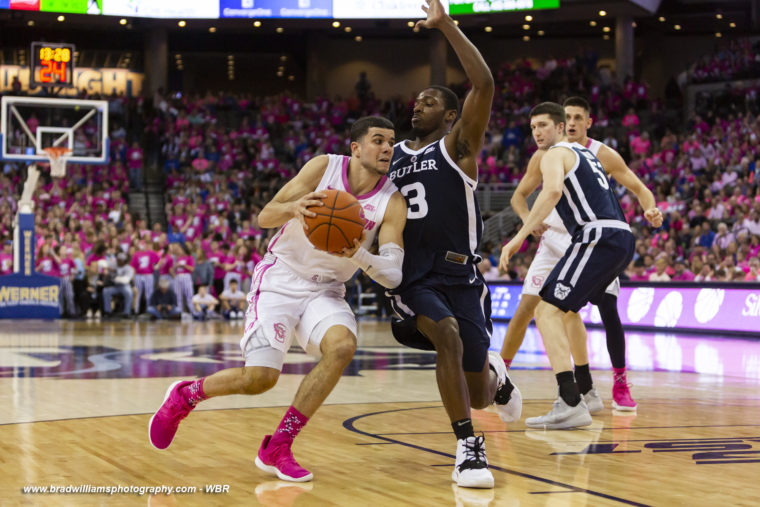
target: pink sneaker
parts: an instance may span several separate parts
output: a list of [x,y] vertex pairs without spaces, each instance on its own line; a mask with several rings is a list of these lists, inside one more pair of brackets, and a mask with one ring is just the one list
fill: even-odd
[[290,446],[286,444],[269,445],[273,435],[266,435],[259,449],[255,462],[258,468],[271,474],[275,475],[282,480],[296,482],[306,482],[313,480],[313,474],[299,465],[294,458]]
[[159,409],[151,418],[149,422],[149,438],[152,445],[157,449],[162,450],[167,448],[171,443],[177,431],[179,424],[190,412],[194,407],[189,404],[179,392],[181,388],[192,383],[191,381],[177,381],[170,386],[167,391],[163,402]]
[[613,400],[612,404],[614,409],[621,411],[635,411],[637,406],[630,393],[629,387],[630,385],[627,381],[626,374],[622,372],[622,374],[614,376],[613,392]]

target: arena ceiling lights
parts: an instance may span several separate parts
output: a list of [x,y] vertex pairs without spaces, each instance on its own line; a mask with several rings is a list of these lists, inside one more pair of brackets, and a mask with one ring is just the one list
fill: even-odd
[[[419,18],[421,14],[420,0],[160,0],[0,0],[0,9],[61,13],[101,15],[138,18],[187,19],[246,18],[253,19],[277,18],[388,19],[402,19]],[[451,15],[481,14],[558,8],[561,0],[441,0],[444,6]]]

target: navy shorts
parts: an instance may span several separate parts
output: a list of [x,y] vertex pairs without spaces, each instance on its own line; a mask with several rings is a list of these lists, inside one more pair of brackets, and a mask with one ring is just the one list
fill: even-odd
[[633,256],[635,245],[635,238],[631,232],[625,229],[593,227],[578,232],[564,255],[556,265],[544,284],[539,294],[543,300],[566,312],[570,311],[577,312],[589,302],[596,303],[600,301],[607,287],[629,264]]
[[463,356],[462,363],[464,371],[479,372],[484,368],[491,342],[492,326],[490,293],[481,274],[477,272],[472,278],[473,284],[467,279],[431,273],[399,294],[391,295],[391,304],[399,319],[392,324],[393,335],[400,343],[415,348],[426,350],[435,350],[432,344],[416,327],[415,319],[417,315],[423,315],[436,322],[448,317],[454,317],[458,323],[460,336],[463,343]]

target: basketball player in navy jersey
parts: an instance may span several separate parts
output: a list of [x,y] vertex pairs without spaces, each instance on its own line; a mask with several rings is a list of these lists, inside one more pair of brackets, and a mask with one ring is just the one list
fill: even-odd
[[488,469],[483,437],[475,435],[470,416],[470,407],[481,409],[493,403],[498,387],[504,384],[507,372],[502,360],[494,352],[493,373],[489,367],[489,352],[491,329],[489,291],[475,265],[480,261],[477,250],[482,231],[482,221],[475,193],[478,175],[476,160],[489,119],[494,89],[493,77],[479,52],[444,11],[439,0],[431,0],[423,7],[428,17],[417,25],[440,30],[454,49],[472,85],[457,122],[459,101],[455,93],[445,87],[432,86],[422,91],[416,98],[412,117],[413,139],[396,145],[389,175],[406,199],[408,208],[404,239],[406,252],[401,286],[391,292],[394,311],[403,319],[392,324],[395,338],[401,343],[418,348],[434,349],[437,353],[436,376],[443,403],[457,438],[456,460],[452,478],[460,487],[493,488],[493,476]]
[[[528,234],[540,227],[555,207],[572,240],[564,255],[551,272],[539,293],[542,299],[536,309],[536,321],[559,386],[559,397],[547,415],[525,419],[530,428],[565,429],[591,424],[591,417],[573,376],[570,344],[585,339],[585,327],[577,312],[590,301],[600,300],[609,284],[625,269],[633,255],[635,241],[602,165],[592,152],[580,144],[566,142],[564,135],[566,113],[561,105],[549,102],[537,105],[530,113],[532,134],[538,148],[546,151],[540,163],[543,187],[520,231],[502,250],[500,267],[507,270],[510,257],[517,252]],[[631,191],[635,191],[637,178],[614,165],[608,168],[612,177]],[[645,217],[654,228],[662,224],[662,215],[656,207],[645,208]]]
[[[501,354],[508,369],[520,347],[536,307],[541,299],[538,294],[548,275],[564,253],[571,239],[556,213],[552,212],[545,222],[533,233],[541,238],[540,246],[527,274],[519,305],[507,329]],[[621,156],[613,149],[588,137],[587,132],[591,126],[590,105],[581,97],[569,97],[564,103],[567,141],[586,147],[598,158],[607,173],[622,174],[645,210],[654,209],[656,204],[653,194],[630,170]],[[613,397],[613,408],[624,411],[636,410],[636,404],[630,394],[626,375],[625,338],[617,307],[619,282],[616,278],[596,303],[607,335],[607,346],[614,372]],[[574,374],[582,396],[592,414],[603,410],[603,402],[594,389],[588,363],[588,356],[585,336],[579,336],[579,341],[570,344],[575,367]],[[525,173],[511,199],[512,208],[524,221],[529,213],[527,198],[541,184],[540,162],[546,150],[539,150],[532,156]],[[519,404],[520,399],[509,400],[510,405]],[[515,407],[511,412],[519,415],[521,408]]]

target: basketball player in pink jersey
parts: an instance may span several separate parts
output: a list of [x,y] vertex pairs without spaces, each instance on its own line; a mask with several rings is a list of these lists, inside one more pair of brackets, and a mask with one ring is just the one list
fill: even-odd
[[[245,367],[223,370],[199,380],[176,382],[169,387],[163,403],[149,423],[150,441],[157,449],[165,449],[171,444],[180,423],[200,401],[211,397],[235,394],[259,394],[272,388],[277,382],[288,350],[294,338],[307,353],[322,358],[303,380],[291,405],[274,434],[264,438],[255,461],[259,468],[284,480],[302,482],[312,480],[312,474],[296,462],[291,451],[292,441],[334,388],[356,350],[356,320],[345,298],[345,283],[359,268],[386,288],[395,288],[401,282],[403,255],[403,231],[406,221],[407,208],[404,199],[386,175],[390,166],[395,138],[392,122],[380,117],[364,117],[351,126],[351,156],[320,155],[310,160],[293,179],[288,182],[261,211],[259,221],[263,228],[282,227],[270,243],[268,252],[254,270],[241,348],[245,357]],[[304,233],[304,216],[316,216],[309,208],[322,205],[323,190],[328,188],[351,192],[363,207],[366,222],[364,238],[339,256],[314,249]],[[380,251],[375,255],[368,251],[377,235]]]
[[[541,237],[541,243],[525,278],[521,299],[516,311],[508,326],[501,353],[506,365],[510,366],[523,340],[528,326],[533,318],[536,307],[541,300],[539,293],[547,277],[570,245],[571,238],[557,212],[553,210],[540,228],[533,232]],[[629,169],[620,155],[613,149],[587,136],[587,131],[591,127],[590,106],[586,100],[580,97],[570,97],[563,103],[567,121],[565,130],[568,142],[577,143],[591,151],[599,160],[608,174],[625,175],[624,180],[632,189],[645,210],[656,209],[654,195]],[[637,405],[630,394],[625,370],[625,338],[617,308],[617,300],[620,285],[617,278],[606,290],[598,305],[607,336],[607,345],[615,376],[613,387],[613,408],[624,411],[634,411]],[[585,332],[570,342],[571,352],[575,366],[574,375],[583,399],[587,403],[591,415],[604,409],[603,401],[594,388],[590,372]],[[533,156],[523,177],[513,195],[511,205],[524,222],[529,212],[527,198],[541,182],[540,162],[546,150],[539,150]],[[521,412],[521,396],[516,387],[506,405],[496,405],[502,420],[509,422],[519,419]]]
[[154,288],[154,272],[161,258],[158,252],[158,244],[153,242],[153,248],[148,248],[145,242],[141,240],[139,249],[133,256],[130,264],[135,270],[135,276],[134,280],[137,291],[137,295],[134,305],[135,315],[139,314],[141,295],[145,294],[146,309]]

